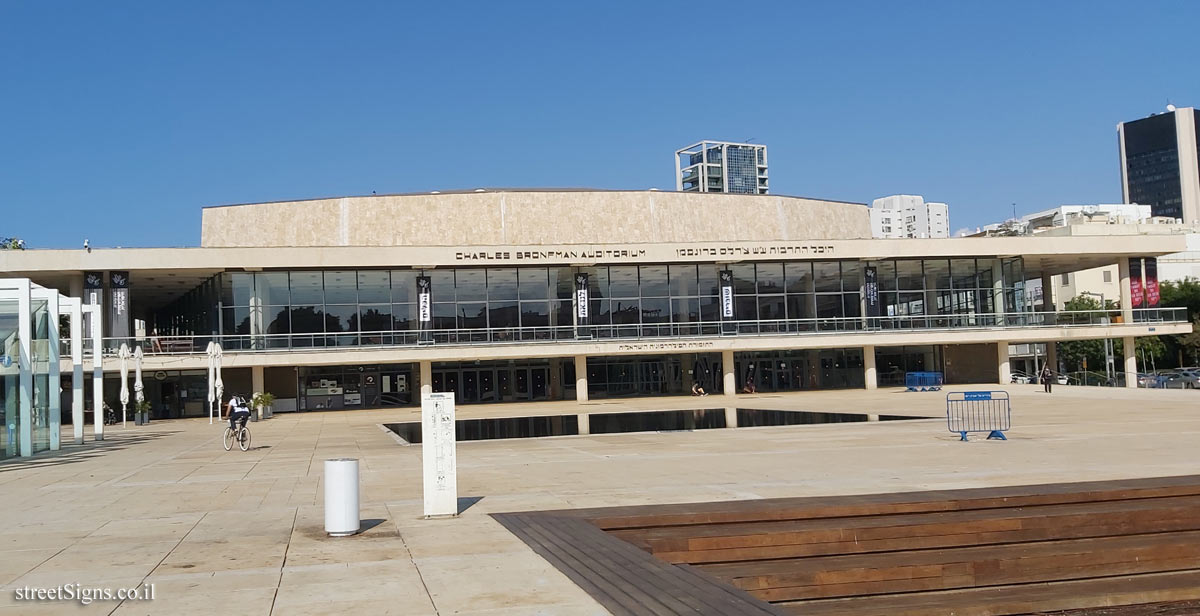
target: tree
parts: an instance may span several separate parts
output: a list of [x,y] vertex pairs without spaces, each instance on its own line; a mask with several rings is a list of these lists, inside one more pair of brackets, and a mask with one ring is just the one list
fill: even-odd
[[[1077,340],[1057,343],[1057,355],[1067,372],[1081,371],[1086,368],[1095,371],[1104,370],[1106,358],[1103,340]],[[1102,306],[1098,300],[1089,296],[1080,295],[1070,299],[1064,303],[1064,311],[1072,311],[1101,310]]]
[[1200,313],[1200,280],[1188,277],[1178,281],[1164,281],[1159,283],[1160,293],[1160,307],[1186,307],[1189,321],[1194,321]]
[[[1200,325],[1200,280],[1189,277],[1179,281],[1160,281],[1160,307],[1181,307],[1186,308],[1188,318],[1195,326]],[[1200,358],[1200,338],[1194,334],[1162,336],[1165,347],[1163,353],[1164,365],[1174,367],[1185,364],[1195,365]]]
[[[1057,343],[1057,353],[1067,372],[1083,370],[1085,365],[1089,371],[1102,371],[1106,369],[1106,357],[1103,340],[1082,340]],[[1168,358],[1168,350],[1165,338],[1176,338],[1176,336],[1146,336],[1136,338],[1135,352],[1140,362],[1153,360],[1155,364],[1161,359]],[[1064,311],[1101,310],[1100,301],[1089,296],[1077,296],[1064,303]],[[1112,345],[1112,351],[1117,370],[1121,370],[1120,364],[1123,360],[1123,348],[1121,339],[1114,339]],[[1115,304],[1110,300],[1106,300],[1106,309],[1115,309]],[[1200,337],[1195,341],[1200,349]],[[1196,287],[1200,291],[1200,283]]]
[[1190,359],[1190,365],[1195,365],[1200,357],[1200,315],[1192,319],[1193,333],[1180,336],[1171,336],[1167,338],[1174,339],[1185,358],[1185,362]]
[[0,237],[0,250],[25,250],[25,240],[15,237]]

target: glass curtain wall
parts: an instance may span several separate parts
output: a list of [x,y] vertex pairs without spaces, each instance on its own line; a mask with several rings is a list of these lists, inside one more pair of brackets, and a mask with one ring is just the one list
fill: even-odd
[[735,353],[735,360],[739,392],[746,393],[826,389],[861,388],[865,386],[863,355],[862,348],[843,348],[839,349],[764,351]]
[[[957,259],[924,259],[876,261],[867,264],[876,268],[882,316],[893,318],[880,320],[883,328],[963,327],[996,324],[996,313],[1024,311],[1028,309],[1022,299],[1024,291],[1022,258],[1002,259],[961,258]],[[1002,287],[996,284],[1000,279],[1005,283]]]
[[635,336],[640,328],[643,336],[694,335],[701,333],[718,333],[720,319],[718,269],[716,265],[681,264],[677,265],[637,266],[602,266],[581,268],[581,272],[588,274],[590,306],[590,325],[598,327],[602,333],[610,325],[615,336]]
[[[50,419],[49,398],[51,391],[49,357],[50,340],[49,321],[50,317],[47,300],[34,298],[31,302],[32,314],[31,328],[32,332],[31,348],[33,376],[33,402],[30,415],[32,426],[32,449],[34,453],[50,449]],[[54,394],[58,395],[58,386],[56,382]],[[52,317],[57,319],[57,314]]]
[[[729,267],[733,275],[735,299],[735,318],[743,323],[739,324],[740,331],[750,332],[852,330],[862,328],[861,284],[863,263],[857,261],[805,262],[736,264]],[[784,319],[805,321],[783,323]]]
[[20,400],[19,365],[15,358],[19,357],[19,337],[18,318],[19,306],[17,301],[0,300],[0,357],[8,358],[0,363],[0,419],[4,420],[0,426],[0,459],[19,456],[20,410]]
[[220,291],[222,277],[218,275],[212,277],[154,313],[150,319],[150,335],[209,335],[219,331],[219,320],[215,309],[221,300]]
[[944,372],[944,365],[942,347],[938,345],[925,345],[921,346],[876,347],[877,382],[879,386],[905,386],[906,372],[916,372],[931,371]]
[[[226,347],[385,345],[417,342],[416,278],[423,273],[431,278],[433,340],[451,342],[566,339],[574,336],[572,267],[514,267],[417,270],[359,270],[225,273],[221,278],[220,331],[227,336]],[[963,327],[994,324],[994,313],[1025,311],[1023,262],[1020,258],[992,259],[959,258],[862,261],[813,261],[742,263],[726,266],[733,272],[735,318],[744,333],[856,330],[867,326],[863,293],[864,267],[876,267],[880,301],[881,328]],[[720,333],[719,266],[714,264],[584,266],[578,270],[588,275],[591,332],[598,337],[679,336]]]

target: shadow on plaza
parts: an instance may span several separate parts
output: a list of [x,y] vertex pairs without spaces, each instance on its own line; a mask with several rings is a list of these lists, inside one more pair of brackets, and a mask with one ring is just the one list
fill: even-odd
[[117,451],[178,433],[177,430],[159,430],[116,434],[110,433],[105,435],[105,441],[88,441],[82,445],[68,444],[58,451],[44,451],[27,458],[14,458],[0,462],[0,473],[21,470],[53,467],[87,461],[113,451]]

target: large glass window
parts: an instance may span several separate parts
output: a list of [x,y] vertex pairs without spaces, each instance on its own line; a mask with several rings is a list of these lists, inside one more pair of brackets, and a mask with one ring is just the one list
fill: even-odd
[[[578,269],[589,277],[591,335],[683,335],[720,332],[719,271],[727,267],[734,273],[734,316],[743,332],[855,329],[865,327],[862,291],[864,266],[876,268],[881,306],[880,327],[943,327],[981,324],[978,314],[1025,309],[1023,264],[1021,258],[955,259],[897,259],[867,263],[856,261],[807,261],[751,263],[593,266]],[[212,328],[227,335],[252,335],[257,348],[267,346],[413,342],[413,337],[381,335],[390,330],[416,330],[416,279],[422,271],[398,269],[273,272],[229,272],[211,280],[209,295],[221,302],[220,325]],[[470,333],[470,340],[574,337],[574,267],[429,269],[433,295],[433,329],[515,330]],[[993,276],[1003,275],[1003,284],[993,289]],[[365,339],[354,335],[362,331],[377,334]],[[519,333],[517,328],[543,328]]]
[[322,285],[322,272],[290,272],[290,283],[291,297],[290,304],[295,305],[320,305],[324,303],[324,297]]
[[357,272],[358,294],[358,303],[391,303],[390,276],[388,271],[366,270]]

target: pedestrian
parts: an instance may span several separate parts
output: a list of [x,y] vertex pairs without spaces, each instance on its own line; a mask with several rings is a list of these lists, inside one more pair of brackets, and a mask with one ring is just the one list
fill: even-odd
[[1040,375],[1044,386],[1044,393],[1051,393],[1052,389],[1053,374],[1048,364],[1043,367]]

